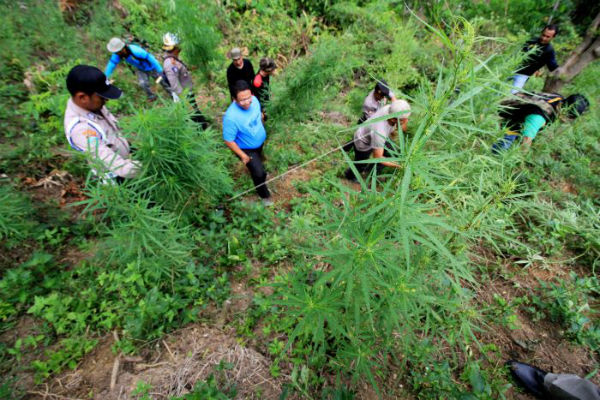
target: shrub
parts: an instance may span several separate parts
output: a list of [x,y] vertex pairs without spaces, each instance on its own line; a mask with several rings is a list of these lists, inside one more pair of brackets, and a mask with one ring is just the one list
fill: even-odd
[[134,143],[136,150],[134,157],[143,164],[139,177],[132,182],[135,192],[171,210],[180,212],[187,208],[201,204],[214,204],[232,191],[232,181],[224,164],[223,153],[216,150],[222,147],[212,129],[203,131],[190,118],[190,112],[185,101],[177,104],[172,103],[148,110],[142,110],[132,117],[124,120],[125,131],[137,133]]
[[188,61],[190,65],[200,68],[207,81],[213,73],[212,63],[221,58],[217,50],[218,46],[222,39],[222,35],[218,29],[217,25],[220,15],[219,10],[215,5],[209,2],[197,2],[190,0],[176,0],[171,3],[171,12],[173,17],[169,25],[171,31],[179,33],[182,44],[182,52],[184,59]]

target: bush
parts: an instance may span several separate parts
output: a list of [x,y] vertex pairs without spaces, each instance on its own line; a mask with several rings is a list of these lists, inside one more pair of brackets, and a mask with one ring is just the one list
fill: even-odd
[[311,112],[328,99],[335,96],[352,74],[352,70],[359,65],[360,61],[357,57],[357,47],[347,44],[347,40],[324,35],[317,44],[312,47],[310,55],[303,59],[298,60],[287,68],[285,75],[284,86],[280,86],[281,78],[273,81],[273,102],[265,108],[271,117],[281,123],[288,120],[301,121],[310,118]]
[[125,131],[137,133],[134,143],[136,150],[134,157],[143,164],[139,177],[131,183],[137,193],[170,210],[181,212],[185,209],[199,205],[214,204],[232,191],[232,180],[225,166],[223,153],[217,151],[221,146],[213,130],[202,131],[190,118],[190,111],[185,101],[177,104],[173,103],[148,110],[138,111],[136,115],[123,121]]
[[183,57],[192,66],[199,67],[207,81],[212,75],[213,70],[212,66],[213,62],[220,60],[220,55],[217,51],[218,46],[222,39],[222,35],[218,29],[217,24],[221,16],[217,7],[210,2],[198,2],[190,0],[176,0],[171,3],[171,12],[173,16],[172,20],[169,25],[172,32],[176,32],[180,35]]

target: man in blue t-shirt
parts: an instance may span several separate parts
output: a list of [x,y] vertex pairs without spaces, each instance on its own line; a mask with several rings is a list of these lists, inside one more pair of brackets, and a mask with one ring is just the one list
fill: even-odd
[[227,146],[238,156],[248,169],[255,185],[257,193],[265,205],[269,206],[273,205],[269,191],[265,183],[266,175],[262,161],[262,151],[264,142],[267,138],[261,115],[261,107],[257,98],[252,95],[249,84],[244,81],[237,81],[232,88],[234,100],[228,108],[223,118],[223,138]]
[[149,100],[155,100],[157,96],[151,90],[149,81],[152,76],[167,92],[171,96],[171,89],[168,81],[164,75],[162,67],[153,55],[139,46],[134,44],[126,44],[121,38],[113,38],[107,43],[107,48],[109,52],[113,53],[104,71],[108,80],[118,64],[123,60],[128,64],[134,67],[139,84],[147,94]]

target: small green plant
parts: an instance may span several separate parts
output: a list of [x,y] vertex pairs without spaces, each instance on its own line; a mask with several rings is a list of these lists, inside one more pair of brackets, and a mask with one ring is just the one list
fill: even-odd
[[40,383],[51,375],[58,373],[66,367],[73,369],[77,366],[79,359],[90,351],[95,347],[97,340],[83,337],[73,337],[60,340],[58,349],[44,352],[46,357],[42,360],[36,360],[31,363],[36,372],[35,377],[36,383]]
[[10,185],[3,183],[0,186],[0,242],[7,239],[14,240],[21,239],[28,236],[35,224],[30,219],[32,212],[32,205],[29,198],[25,195],[19,192]]
[[533,304],[548,315],[552,321],[559,322],[564,329],[565,335],[576,342],[589,346],[594,352],[600,348],[600,324],[597,323],[599,310],[592,308],[594,297],[600,296],[600,283],[596,277],[578,277],[576,273],[571,272],[568,280],[559,280],[550,283],[540,282],[539,294],[532,296]]
[[238,392],[233,387],[226,388],[222,388],[213,374],[212,374],[205,380],[196,382],[192,391],[191,392],[180,397],[171,397],[170,400],[233,400]]

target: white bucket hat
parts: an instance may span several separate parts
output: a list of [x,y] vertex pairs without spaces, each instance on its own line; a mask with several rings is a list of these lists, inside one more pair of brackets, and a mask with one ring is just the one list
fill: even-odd
[[410,115],[411,108],[408,102],[404,100],[397,100],[390,104],[389,114],[393,114],[397,113],[402,112],[404,111],[405,113],[398,116],[398,118],[403,119],[408,118]]
[[175,34],[169,32],[163,35],[163,49],[169,51],[173,50],[179,43],[180,42],[178,36]]
[[116,37],[112,37],[114,38],[111,38],[107,45],[107,47],[108,51],[112,53],[116,53],[120,51],[125,47],[125,42],[121,39]]

